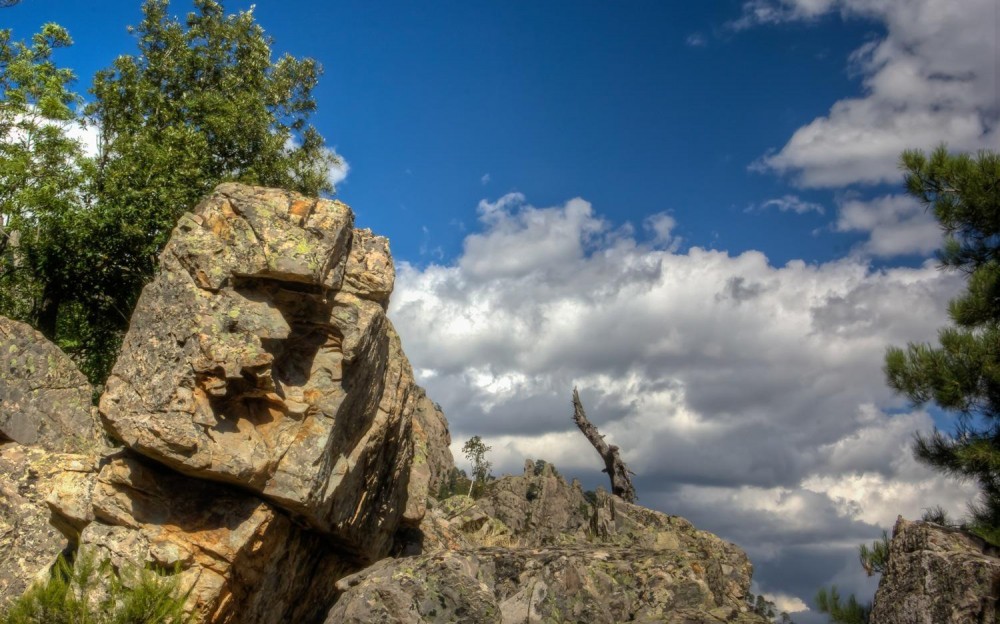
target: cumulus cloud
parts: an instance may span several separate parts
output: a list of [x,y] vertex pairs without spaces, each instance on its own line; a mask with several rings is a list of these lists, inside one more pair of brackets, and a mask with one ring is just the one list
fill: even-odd
[[832,12],[881,22],[886,30],[884,37],[861,46],[850,58],[851,67],[862,76],[864,95],[835,102],[827,114],[798,129],[781,149],[759,159],[754,168],[790,175],[797,184],[807,187],[836,187],[850,184],[894,182],[900,179],[896,164],[900,151],[909,148],[928,149],[943,141],[956,150],[975,150],[1000,145],[998,89],[997,85],[998,65],[995,0],[967,0],[959,4],[949,0],[752,0],[744,4],[742,17],[731,25],[737,29],[789,21],[813,20]]
[[867,232],[870,238],[862,245],[862,251],[875,256],[889,257],[904,254],[927,254],[939,248],[942,242],[941,228],[930,212],[913,197],[902,195],[889,195],[869,200],[852,199],[842,202],[839,208],[835,229],[842,232]]
[[332,186],[336,186],[341,183],[346,179],[350,169],[349,163],[342,155],[338,154],[335,150],[327,149],[328,153],[336,159],[334,163],[330,166],[327,174],[327,178]]
[[885,386],[880,366],[886,345],[932,339],[946,320],[945,303],[962,289],[961,277],[939,271],[932,263],[914,268],[874,269],[858,256],[818,265],[796,261],[774,267],[761,252],[736,254],[693,247],[682,253],[672,242],[676,222],[665,213],[650,219],[641,229],[614,226],[582,198],[544,209],[530,205],[522,195],[513,194],[479,204],[480,229],[466,237],[463,253],[454,263],[420,268],[401,262],[390,313],[421,381],[448,414],[455,444],[479,434],[491,445],[497,470],[517,472],[526,457],[544,458],[593,485],[601,482],[598,457],[571,424],[570,391],[577,385],[590,417],[622,451],[635,472],[642,503],[689,518],[746,548],[759,566],[758,587],[791,602],[810,599],[816,588],[853,564],[860,590],[867,587],[856,565],[856,543],[872,539],[900,513],[918,517],[921,508],[940,503],[961,515],[961,503],[972,493],[913,462],[907,446],[913,431],[932,427],[925,413],[888,416],[903,405]]

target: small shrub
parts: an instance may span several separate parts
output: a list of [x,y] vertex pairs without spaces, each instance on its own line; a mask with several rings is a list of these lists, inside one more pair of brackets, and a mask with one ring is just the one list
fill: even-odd
[[186,597],[180,593],[177,578],[164,575],[154,570],[136,567],[115,572],[107,561],[97,565],[92,555],[80,555],[71,565],[61,555],[54,565],[47,582],[34,585],[23,594],[0,610],[0,624],[190,624],[194,618],[185,614],[183,609]]
[[925,509],[921,519],[924,521],[933,523],[945,526],[950,525],[950,520],[944,508],[940,505],[935,505],[937,506]]
[[542,488],[536,483],[530,483],[527,488],[526,493],[526,499],[529,501],[533,501],[540,497]]

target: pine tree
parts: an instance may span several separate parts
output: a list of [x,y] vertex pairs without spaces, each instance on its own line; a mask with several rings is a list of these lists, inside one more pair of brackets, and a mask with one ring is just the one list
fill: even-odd
[[909,344],[906,349],[892,347],[887,351],[885,369],[889,385],[918,405],[932,402],[957,414],[957,423],[953,434],[935,430],[931,435],[918,435],[913,449],[917,459],[952,476],[975,481],[980,488],[981,498],[970,506],[971,527],[980,535],[1000,545],[1000,153],[985,151],[975,156],[949,154],[943,145],[928,156],[918,151],[907,151],[901,157],[908,192],[932,209],[947,238],[939,255],[942,267],[963,272],[967,277],[967,292],[950,302],[949,313],[954,325],[940,330],[939,345]]

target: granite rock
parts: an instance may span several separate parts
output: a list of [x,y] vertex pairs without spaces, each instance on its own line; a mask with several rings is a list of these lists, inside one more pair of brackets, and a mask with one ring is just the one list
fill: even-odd
[[[260,495],[331,538],[361,561],[374,561],[389,552],[395,532],[406,509],[413,451],[412,424],[417,394],[411,369],[385,311],[394,275],[386,241],[352,228],[354,214],[341,202],[311,199],[285,191],[224,184],[180,221],[162,255],[160,272],[142,293],[122,349],[99,406],[109,432],[128,447],[188,476],[232,484]],[[410,521],[419,522],[419,508],[413,508]]]
[[76,453],[93,451],[103,445],[104,441],[96,416],[91,406],[92,387],[70,358],[41,334],[26,324],[0,316],[0,442],[12,441],[25,445],[35,445],[57,453]]
[[899,517],[894,527],[889,549],[889,556],[876,593],[870,619],[871,624],[961,624],[975,622],[996,622],[1000,615],[1000,550],[976,536],[959,529],[926,522],[911,522]]

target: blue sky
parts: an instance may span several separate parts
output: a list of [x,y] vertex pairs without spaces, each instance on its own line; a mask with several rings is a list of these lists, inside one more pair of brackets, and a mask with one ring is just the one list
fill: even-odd
[[[578,384],[591,418],[626,451],[643,503],[684,517],[745,547],[755,565],[755,591],[766,592],[803,623],[825,621],[807,608],[818,586],[832,584],[868,596],[875,590],[856,562],[856,545],[890,528],[898,513],[911,518],[938,503],[960,516],[973,490],[918,466],[908,451],[913,432],[951,424],[946,414],[915,410],[886,389],[880,368],[885,346],[932,338],[946,319],[945,302],[962,289],[961,277],[940,272],[931,258],[941,236],[925,209],[903,194],[896,162],[902,148],[928,149],[944,141],[957,151],[1000,147],[997,49],[998,9],[995,0],[731,0],[713,2],[481,1],[324,3],[259,1],[254,12],[281,52],[316,58],[325,66],[314,123],[350,167],[337,195],[356,210],[359,224],[391,238],[398,279],[390,313],[419,378],[448,415],[456,450],[471,434],[485,437],[498,470],[518,472],[525,457],[542,457],[591,486],[601,482],[596,457],[569,423],[569,393]],[[47,20],[67,25],[77,44],[58,58],[76,69],[83,92],[95,71],[135,48],[124,27],[139,20],[138,1],[88,3],[24,0],[0,13],[0,25],[25,38]]]

